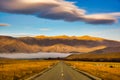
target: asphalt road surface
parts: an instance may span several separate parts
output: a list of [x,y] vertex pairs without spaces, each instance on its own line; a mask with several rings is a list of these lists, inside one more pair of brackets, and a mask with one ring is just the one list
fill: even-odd
[[62,62],[59,62],[58,64],[48,71],[41,75],[33,79],[34,80],[94,80],[80,73],[73,69],[69,66]]

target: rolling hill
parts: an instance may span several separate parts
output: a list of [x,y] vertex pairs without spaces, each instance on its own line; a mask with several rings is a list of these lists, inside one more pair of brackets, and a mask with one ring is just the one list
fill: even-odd
[[97,54],[93,53],[89,53],[79,54],[73,54],[65,58],[68,60],[72,60],[83,61],[106,61],[104,62],[109,61],[115,61],[116,63],[116,61],[120,62],[120,52],[113,52],[109,53],[98,53],[100,54],[96,53]]

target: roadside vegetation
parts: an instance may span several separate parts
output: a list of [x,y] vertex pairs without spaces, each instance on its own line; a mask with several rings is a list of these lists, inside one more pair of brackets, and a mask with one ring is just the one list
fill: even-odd
[[74,61],[66,61],[66,63],[70,65],[74,68],[75,68],[79,70],[87,72],[93,75],[102,79],[103,80],[120,80],[120,63],[112,62],[88,62]]
[[4,59],[2,60],[0,60],[0,80],[24,80],[26,78],[31,76],[44,70],[45,69],[46,69],[53,65],[57,63],[59,61],[52,60],[54,61],[48,60],[50,61],[46,60],[11,60],[7,59],[9,60]]

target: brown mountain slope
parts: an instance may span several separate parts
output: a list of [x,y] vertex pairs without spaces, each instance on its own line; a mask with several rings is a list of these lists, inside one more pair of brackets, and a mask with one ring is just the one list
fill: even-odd
[[57,44],[62,44],[72,46],[84,46],[91,47],[102,46],[111,47],[115,47],[120,46],[120,42],[111,40],[107,40],[102,38],[98,38],[89,36],[85,36],[79,37],[73,36],[69,37],[71,36],[58,36],[60,37],[56,36],[58,37],[54,36],[52,37],[42,36],[39,36],[35,37],[23,37],[17,38],[20,40],[28,44],[34,45],[33,44],[41,46],[49,46]]
[[0,36],[0,53],[7,53],[11,52],[9,53],[18,52],[28,52],[26,53],[34,52],[38,52],[39,51],[39,47],[35,45],[32,46],[25,43],[15,38],[6,36]]
[[73,54],[67,57],[66,59],[73,60],[77,60],[90,61],[120,61],[120,47],[108,47],[106,48],[94,51],[89,53],[79,54]]
[[83,46],[72,46],[60,44],[54,44],[56,45],[48,46],[43,46],[41,47],[41,51],[46,52],[55,52],[68,53],[82,53],[80,52],[84,53],[93,51],[105,48],[105,46],[89,47]]
[[83,53],[90,52],[91,52],[102,49],[109,47],[114,48],[120,46],[120,42],[116,41],[108,40],[101,38],[94,37],[88,36],[83,36],[79,37],[73,36],[68,36],[65,35],[61,36],[45,36],[29,37],[19,37],[15,38],[6,36],[0,36],[0,53],[5,53],[22,52],[27,52],[25,53],[32,52],[41,52],[39,51],[48,52],[59,52],[72,53],[70,52],[78,53],[85,52]]
[[120,52],[120,46],[118,47],[107,47],[103,49],[96,50],[90,53],[109,53],[116,52]]

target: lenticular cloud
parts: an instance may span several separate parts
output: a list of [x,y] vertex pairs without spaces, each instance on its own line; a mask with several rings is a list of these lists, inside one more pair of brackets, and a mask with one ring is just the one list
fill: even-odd
[[75,6],[73,2],[69,2],[64,0],[0,0],[0,12],[2,12],[13,13],[18,14],[33,15],[39,17],[39,18],[43,18],[55,20],[62,20],[71,22],[76,21],[80,21],[92,24],[106,24],[113,23],[117,22],[119,15],[120,17],[120,12],[115,13],[99,14],[93,14],[89,15],[89,13],[87,16],[86,12],[85,14],[86,10],[78,8],[79,7]]

